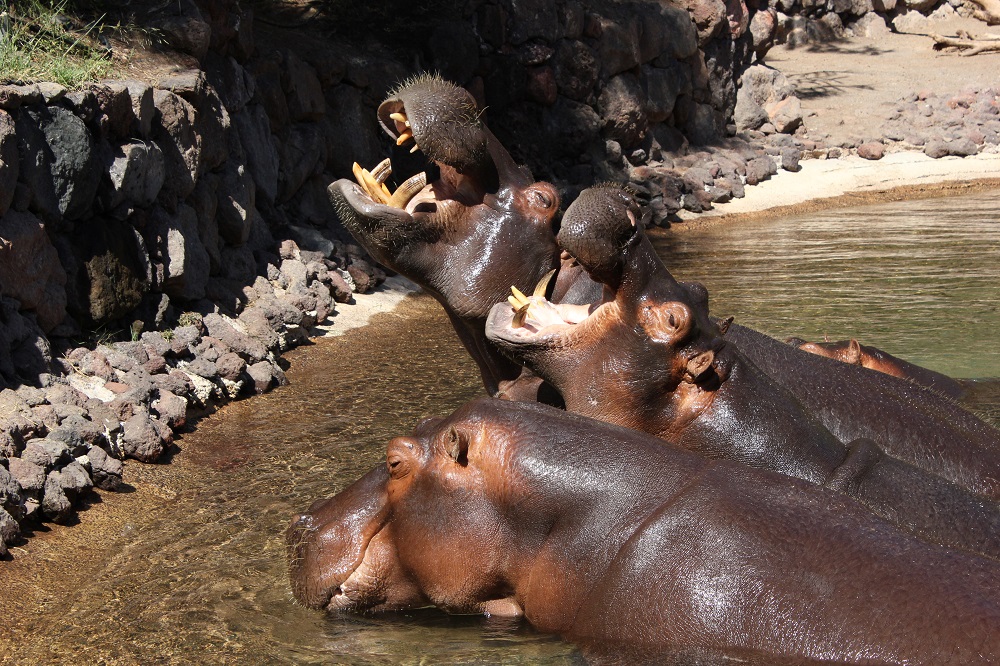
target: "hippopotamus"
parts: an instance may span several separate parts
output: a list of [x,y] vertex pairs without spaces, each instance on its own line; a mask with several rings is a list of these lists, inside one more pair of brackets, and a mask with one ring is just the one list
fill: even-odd
[[[718,325],[708,317],[707,294],[693,299],[662,265],[632,214],[638,208],[630,195],[617,187],[603,187],[586,190],[566,212],[559,235],[560,244],[569,249],[591,275],[605,281],[614,297],[581,313],[581,306],[551,304],[542,296],[532,296],[527,303],[497,304],[487,321],[486,335],[503,351],[554,386],[561,393],[567,410],[656,435],[667,441],[712,458],[726,458],[847,492],[888,521],[938,544],[968,549],[1000,560],[1000,505],[933,474],[884,454],[874,441],[862,439],[843,444],[801,406],[800,402],[723,339],[728,324]],[[1000,473],[1000,455],[994,462]]]
[[540,404],[480,398],[445,418],[425,419],[410,436],[389,441],[385,462],[343,491],[294,518],[286,533],[292,592],[303,605],[332,613],[393,611],[433,605],[451,613],[521,616],[538,629],[616,653],[625,648],[643,648],[647,653],[714,650],[760,663],[820,661],[843,663],[995,663],[1000,657],[1000,564],[985,558],[928,544],[904,534],[843,495],[789,477],[687,452],[641,432],[606,424]]
[[[558,196],[551,184],[533,182],[526,168],[517,166],[483,122],[471,96],[459,87],[426,75],[403,85],[378,108],[380,123],[405,152],[416,147],[430,159],[432,180],[418,172],[391,195],[383,185],[394,169],[385,161],[371,174],[358,167],[360,185],[343,179],[331,185],[330,196],[347,228],[377,260],[425,287],[442,303],[460,339],[478,364],[488,394],[515,399],[540,399],[560,405],[563,398],[504,356],[485,336],[484,327],[491,306],[504,300],[512,284],[522,292],[537,291],[545,276],[555,268],[555,276],[542,291],[552,303],[587,305],[600,300],[604,284],[591,278],[556,241]],[[976,457],[994,455],[1000,448],[1000,433],[951,401],[902,380],[813,355],[735,323],[730,326],[725,338],[738,345],[744,355],[784,388],[843,443],[870,438],[891,455],[965,485],[996,496],[1000,483],[988,467],[976,467]],[[679,283],[692,299],[702,298],[703,288],[696,283]],[[955,449],[969,465],[953,462]]]
[[855,339],[831,342],[811,342],[798,338],[788,338],[786,342],[804,351],[854,365],[863,367],[916,383],[955,400],[960,399],[967,392],[961,382],[948,376],[901,359],[875,347],[861,344]]
[[[430,164],[405,180],[388,157],[370,172],[356,164],[357,183],[344,179],[331,184],[329,195],[345,227],[376,260],[418,283],[443,305],[461,341],[479,366],[486,389],[493,395],[513,385],[523,371],[486,342],[483,330],[490,306],[505,296],[511,285],[530,291],[546,273],[560,266],[560,253],[554,239],[554,225],[560,199],[553,185],[533,180],[527,168],[517,165],[484,123],[473,97],[467,91],[436,76],[422,75],[401,85],[377,108],[380,124],[401,148],[418,151]],[[393,175],[403,182],[391,195],[385,183]]]

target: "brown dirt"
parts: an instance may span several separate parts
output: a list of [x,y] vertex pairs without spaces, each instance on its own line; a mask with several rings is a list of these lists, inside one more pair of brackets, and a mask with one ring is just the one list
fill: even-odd
[[796,86],[805,115],[805,125],[811,138],[826,134],[834,145],[849,140],[880,138],[882,123],[901,98],[913,92],[926,91],[940,95],[956,93],[966,87],[987,87],[999,85],[1000,53],[985,53],[965,58],[953,50],[935,51],[929,33],[954,36],[959,29],[978,34],[999,31],[975,19],[955,18],[929,21],[920,29],[928,34],[891,34],[878,38],[853,38],[796,48],[778,46],[769,51],[764,63],[779,70]]

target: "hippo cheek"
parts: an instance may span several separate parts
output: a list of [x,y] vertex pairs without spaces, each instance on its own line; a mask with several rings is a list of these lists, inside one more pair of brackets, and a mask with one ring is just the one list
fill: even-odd
[[360,612],[396,611],[429,606],[430,602],[417,585],[406,573],[400,564],[391,529],[387,526],[374,535],[367,545],[361,563],[332,592],[325,608],[329,612],[345,611]]

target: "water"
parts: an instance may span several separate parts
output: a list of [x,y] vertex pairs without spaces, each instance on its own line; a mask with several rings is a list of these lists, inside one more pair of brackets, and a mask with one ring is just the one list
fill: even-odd
[[678,279],[699,280],[709,288],[711,311],[781,339],[794,336],[814,341],[854,338],[912,362],[960,378],[1000,377],[1000,212],[1000,190],[961,197],[941,198],[830,210],[805,216],[718,226],[654,238],[656,247]]
[[[581,660],[573,646],[516,622],[426,611],[377,617],[328,617],[293,604],[288,587],[282,533],[291,515],[342,488],[383,459],[386,440],[409,430],[421,417],[446,413],[481,392],[479,376],[435,302],[425,295],[408,299],[393,315],[379,316],[371,326],[290,353],[292,384],[260,398],[229,405],[179,440],[180,451],[167,466],[128,464],[126,474],[132,492],[102,495],[73,528],[41,528],[11,562],[0,563],[0,662],[13,664],[66,663],[572,664]],[[1000,348],[996,346],[1000,274],[1000,191],[968,197],[883,205],[680,234],[657,242],[679,277],[704,281],[711,291],[713,310],[778,336],[850,337],[958,376],[1000,376]]]

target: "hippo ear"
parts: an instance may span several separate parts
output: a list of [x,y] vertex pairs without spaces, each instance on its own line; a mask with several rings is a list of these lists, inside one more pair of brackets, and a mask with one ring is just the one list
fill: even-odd
[[468,462],[467,456],[469,443],[468,439],[465,435],[455,428],[451,426],[445,436],[445,441],[444,445],[445,451],[455,462],[462,466],[466,466]]
[[670,343],[675,342],[687,335],[691,328],[692,312],[687,305],[678,301],[672,301],[656,305],[644,304],[640,310],[640,323],[650,338],[657,341]]
[[849,364],[858,365],[862,365],[862,351],[860,345],[856,339],[852,338],[849,343],[847,351],[846,350],[844,361]]

